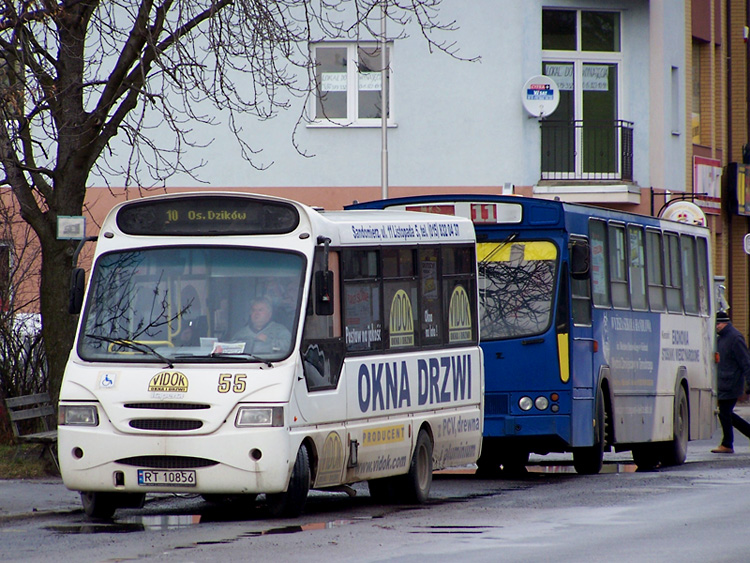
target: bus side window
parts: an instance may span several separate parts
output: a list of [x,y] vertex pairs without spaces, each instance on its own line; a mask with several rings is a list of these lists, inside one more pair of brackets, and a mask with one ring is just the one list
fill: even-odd
[[664,233],[665,282],[667,301],[667,311],[681,313],[682,311],[681,288],[680,254],[679,249],[679,240],[677,234],[671,233]]
[[420,292],[421,301],[419,312],[419,331],[422,345],[438,345],[442,342],[443,336],[442,311],[442,296],[440,292],[440,283],[438,275],[439,254],[436,247],[419,248],[418,255],[418,261]]
[[683,281],[683,301],[686,313],[697,314],[699,311],[698,297],[697,261],[695,244],[695,240],[692,236],[686,235],[681,235],[681,250]]
[[[302,340],[301,350],[304,376],[309,391],[337,388],[345,355],[344,340],[342,336],[340,284],[339,253],[331,251],[328,258],[329,270],[334,274],[330,289],[332,293],[333,315],[318,315],[315,310],[316,288],[316,275],[312,276]],[[314,272],[322,271],[324,267],[322,251],[315,255]]]
[[648,292],[650,307],[652,311],[665,311],[664,285],[664,272],[662,244],[662,237],[659,231],[649,229],[646,234],[647,262],[648,288]]
[[609,253],[608,249],[606,224],[602,221],[596,220],[591,220],[589,228],[590,234],[591,264],[591,273],[590,277],[593,296],[594,301],[594,305],[602,307],[611,307],[609,284],[609,266],[608,261]]
[[642,227],[633,225],[628,225],[628,274],[631,304],[634,310],[647,310],[648,306],[646,286],[644,240]]
[[700,315],[708,315],[710,311],[710,289],[708,271],[708,244],[705,238],[699,237],[697,240],[698,245],[697,250],[698,284]]
[[474,247],[462,246],[444,246],[442,250],[443,296],[443,317],[448,327],[444,327],[444,333],[447,337],[443,344],[454,345],[464,345],[468,342],[474,343],[478,341],[479,334],[478,319],[474,318],[471,313],[476,310],[476,256]]
[[610,224],[609,229],[610,282],[611,286],[612,305],[616,308],[629,308],[629,297],[626,258],[626,243],[624,226]]
[[382,276],[380,269],[380,252],[375,249],[352,249],[342,251],[343,303],[343,312],[346,330],[346,352],[362,352],[383,350],[383,331],[381,297]]
[[[570,279],[572,310],[572,317],[574,325],[590,326],[592,318],[591,315],[591,297],[589,281],[589,276],[591,269],[590,249],[587,241],[580,239],[573,239],[571,249],[571,260],[574,264],[570,271]],[[586,254],[585,259],[579,255],[583,250]],[[587,274],[582,277],[580,273],[585,269]],[[582,267],[585,262],[586,268]]]

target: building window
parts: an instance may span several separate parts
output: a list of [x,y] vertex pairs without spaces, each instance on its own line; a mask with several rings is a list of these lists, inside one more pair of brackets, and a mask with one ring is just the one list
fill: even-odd
[[692,143],[701,145],[701,63],[702,43],[693,40],[692,47],[692,108],[691,121]]
[[[356,44],[328,43],[315,45],[312,50],[315,63],[316,92],[313,116],[314,123],[320,125],[332,124],[341,125],[364,125],[379,126],[382,118],[382,105],[381,70],[383,66],[380,45],[376,43],[368,44]],[[391,66],[392,44],[387,46],[386,63],[389,69],[388,84],[388,119],[392,120],[392,70]]]
[[622,177],[621,162],[623,123],[619,120],[620,86],[619,73],[622,65],[620,19],[619,12],[543,9],[542,14],[542,73],[556,81],[560,90],[560,101],[556,111],[546,117],[542,133],[542,171],[555,174],[554,179],[614,179]]

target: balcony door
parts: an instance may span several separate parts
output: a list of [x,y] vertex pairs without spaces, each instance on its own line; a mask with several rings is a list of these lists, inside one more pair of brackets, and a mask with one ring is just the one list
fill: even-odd
[[542,128],[542,173],[555,179],[612,179],[620,177],[621,125],[619,118],[619,75],[621,63],[619,13],[578,10],[562,10],[544,9],[543,14],[543,73],[556,81],[560,90],[560,102],[556,111],[545,118]]

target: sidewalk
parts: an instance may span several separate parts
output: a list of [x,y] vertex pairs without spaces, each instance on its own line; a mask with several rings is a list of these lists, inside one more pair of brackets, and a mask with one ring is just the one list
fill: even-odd
[[67,490],[60,478],[27,480],[23,479],[0,480],[0,523],[7,520],[41,514],[69,512],[82,510],[80,495],[76,492]]
[[[65,488],[60,477],[34,480],[20,479],[0,480],[0,523],[13,519],[48,513],[49,514],[81,511],[82,507],[79,494]],[[711,449],[717,446],[721,438],[721,431],[718,424],[712,440],[707,440],[690,442],[688,450],[688,462],[697,462],[715,460],[721,457],[711,453]],[[750,447],[746,437],[735,431],[735,453],[733,457],[740,456],[750,461]],[[605,454],[605,463],[632,463],[632,456],[630,452]],[[750,403],[742,403],[736,407],[735,412],[750,421]],[[558,453],[540,457],[547,462],[558,457]],[[538,456],[532,456],[535,460]]]

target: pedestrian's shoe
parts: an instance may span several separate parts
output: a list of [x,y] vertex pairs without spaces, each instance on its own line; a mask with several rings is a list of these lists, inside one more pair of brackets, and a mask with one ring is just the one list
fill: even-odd
[[725,445],[719,445],[718,447],[710,451],[713,453],[717,453],[730,454],[734,453],[734,452],[733,448],[724,446]]

